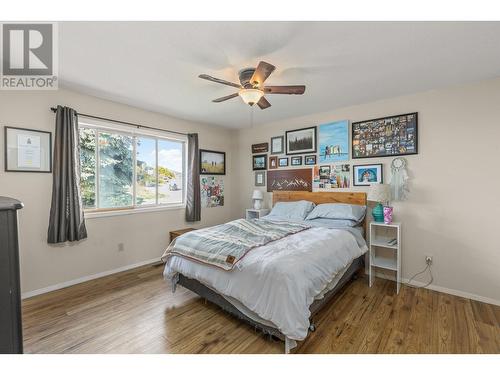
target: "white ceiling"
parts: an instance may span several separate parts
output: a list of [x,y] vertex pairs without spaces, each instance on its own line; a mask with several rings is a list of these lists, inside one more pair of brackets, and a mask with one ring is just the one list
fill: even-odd
[[264,123],[400,95],[500,76],[500,22],[262,22],[64,22],[59,25],[60,81],[62,86],[92,95],[194,121],[236,128],[250,127],[250,108],[237,98],[221,103],[211,103],[212,99],[231,94],[238,89],[199,79],[197,75],[204,73],[238,83],[237,73],[242,67],[256,66],[261,59],[278,66],[266,83],[270,85],[305,84],[308,88],[303,96],[267,95],[272,107],[266,110],[254,109],[254,124]]

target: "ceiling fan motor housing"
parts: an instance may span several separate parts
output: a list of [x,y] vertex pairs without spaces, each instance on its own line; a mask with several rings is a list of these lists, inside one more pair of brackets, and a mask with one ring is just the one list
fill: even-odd
[[247,89],[253,88],[255,87],[253,83],[251,82],[250,81],[256,69],[254,68],[246,68],[239,71],[239,79],[242,86]]

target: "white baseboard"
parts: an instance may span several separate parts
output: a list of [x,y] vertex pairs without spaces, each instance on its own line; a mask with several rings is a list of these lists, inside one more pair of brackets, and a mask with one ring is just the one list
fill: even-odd
[[128,265],[114,269],[95,274],[64,282],[53,285],[43,288],[23,293],[20,298],[25,299],[38,295],[61,289],[88,281],[128,270],[146,265],[160,262],[160,258],[155,258]]
[[[477,301],[495,305],[500,306],[500,301],[491,298],[478,295],[462,291],[439,286],[432,284],[425,288],[431,290],[448,294]],[[375,276],[379,278],[395,281],[395,278],[388,275],[382,273],[376,272]],[[420,287],[426,284],[426,283],[418,281],[412,281],[409,285],[417,287]],[[408,284],[409,279],[405,278],[402,278],[402,284]],[[367,274],[369,272],[364,272]]]

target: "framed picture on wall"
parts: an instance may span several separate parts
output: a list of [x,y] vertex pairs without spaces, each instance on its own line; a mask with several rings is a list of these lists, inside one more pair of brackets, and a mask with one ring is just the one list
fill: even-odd
[[366,158],[396,156],[418,154],[418,112],[357,122],[352,124],[352,155],[353,159],[360,158]]
[[263,142],[263,143],[256,144],[252,144],[251,149],[252,149],[252,153],[259,153],[268,152],[268,148],[269,146],[267,142]]
[[293,156],[289,159],[291,159],[291,166],[298,166],[302,165],[302,156]]
[[279,167],[287,167],[288,165],[288,159],[289,161],[288,157],[282,157],[284,158],[279,158]]
[[200,157],[200,175],[226,175],[225,166],[225,152],[207,150],[199,149]]
[[276,137],[272,137],[271,140],[271,154],[280,154],[284,153],[284,136],[278,136]]
[[316,163],[316,155],[309,155],[304,157],[304,164],[307,165],[315,165]]
[[293,130],[285,132],[285,136],[286,154],[289,155],[309,153],[316,153],[316,126],[312,127]]
[[278,167],[278,157],[276,156],[270,156],[269,159],[269,169],[277,169]]
[[372,164],[368,165],[353,165],[353,182],[354,186],[369,186],[374,183],[383,183],[383,164]]
[[5,172],[27,172],[52,173],[52,141],[51,132],[30,129],[11,127],[5,127],[4,139],[5,161]]
[[349,120],[344,120],[325,124],[319,125],[319,163],[331,163],[349,160]]
[[252,160],[252,166],[254,171],[257,170],[266,170],[267,168],[267,155],[265,154],[261,154],[263,155],[253,155]]
[[265,180],[266,172],[264,171],[259,171],[255,172],[255,186],[264,186],[266,185]]

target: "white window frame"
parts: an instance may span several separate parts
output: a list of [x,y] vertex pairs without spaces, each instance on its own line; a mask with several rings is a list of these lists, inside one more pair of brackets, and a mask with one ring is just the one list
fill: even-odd
[[[131,136],[134,138],[132,154],[133,158],[133,183],[132,187],[133,197],[133,203],[131,206],[108,208],[84,208],[85,218],[104,217],[130,214],[144,212],[151,212],[176,209],[184,209],[186,205],[187,169],[187,136],[168,132],[142,128],[134,128],[109,121],[89,119],[82,117],[79,120],[79,128],[82,128],[95,130],[96,142],[95,153],[96,167],[95,174],[95,196],[96,206],[98,205],[99,195],[99,170],[100,166],[99,151],[99,132],[110,132],[127,136]],[[182,169],[182,201],[174,203],[158,203],[158,141],[161,140],[180,142],[182,145],[183,164]],[[152,138],[155,139],[156,147],[156,203],[136,205],[136,180],[137,154],[136,150],[138,137]]]

